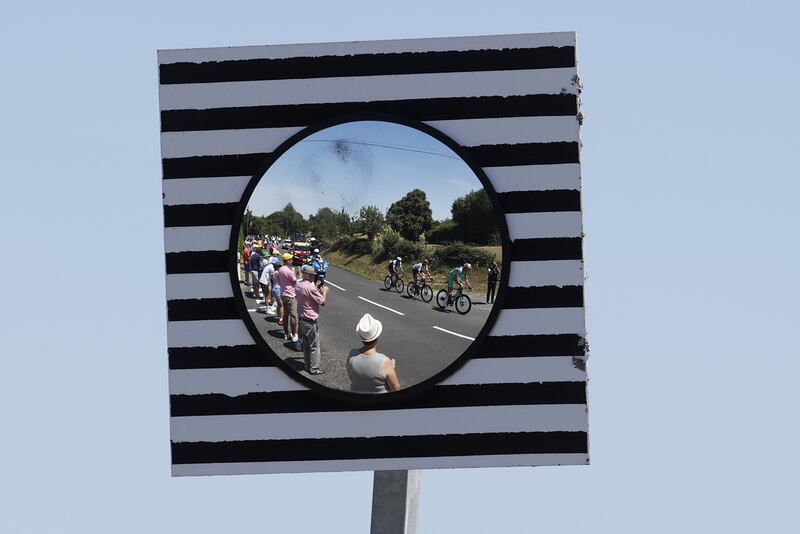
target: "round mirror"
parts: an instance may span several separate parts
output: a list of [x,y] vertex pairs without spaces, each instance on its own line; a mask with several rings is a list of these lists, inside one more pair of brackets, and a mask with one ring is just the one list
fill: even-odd
[[452,149],[461,149],[433,130],[391,122],[365,120],[337,124],[301,138],[281,154],[244,198],[240,224],[235,230],[238,285],[249,329],[262,349],[290,374],[314,387],[358,396],[391,393],[441,379],[454,370],[487,333],[497,313],[494,302],[503,280],[503,243],[506,230],[494,196],[479,168],[474,170]]

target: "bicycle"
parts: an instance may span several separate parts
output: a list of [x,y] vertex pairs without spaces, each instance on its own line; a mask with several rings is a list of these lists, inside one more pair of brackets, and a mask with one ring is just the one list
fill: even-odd
[[394,288],[397,293],[402,293],[404,288],[404,283],[400,275],[395,274],[393,275],[387,275],[384,280],[385,289],[390,290]]
[[472,304],[470,297],[463,293],[463,288],[458,288],[455,295],[452,298],[448,299],[448,291],[445,289],[440,290],[437,294],[436,300],[437,306],[441,309],[445,309],[449,306],[455,305],[455,308],[458,313],[462,315],[466,315],[471,310]]
[[[427,280],[423,278],[421,283],[417,283],[413,281],[409,282],[407,286],[407,292],[408,296],[413,298],[419,295],[423,301],[427,303],[432,301],[433,295],[433,291]],[[432,277],[429,281],[433,282]]]

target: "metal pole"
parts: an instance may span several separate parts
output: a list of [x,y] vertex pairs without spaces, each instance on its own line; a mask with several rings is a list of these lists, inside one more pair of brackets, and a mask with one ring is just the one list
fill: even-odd
[[371,528],[370,534],[418,534],[421,474],[420,470],[394,470],[390,471],[374,471]]

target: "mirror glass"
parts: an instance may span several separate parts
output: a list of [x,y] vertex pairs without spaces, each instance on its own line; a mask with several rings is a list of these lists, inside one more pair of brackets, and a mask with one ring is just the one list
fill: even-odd
[[283,367],[332,389],[361,394],[379,394],[413,386],[448,368],[466,351],[487,323],[503,273],[501,238],[496,207],[478,177],[463,160],[444,143],[416,128],[384,121],[359,121],[340,124],[317,132],[294,144],[271,165],[251,194],[242,217],[236,253],[240,288],[249,316],[264,343],[287,365]]

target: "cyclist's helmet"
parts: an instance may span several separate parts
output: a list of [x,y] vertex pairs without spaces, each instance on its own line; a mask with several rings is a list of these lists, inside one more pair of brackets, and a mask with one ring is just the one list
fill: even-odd
[[319,252],[320,252],[318,248],[314,248],[316,249],[313,249],[313,253],[315,254],[319,254]]
[[469,263],[465,263],[463,267],[464,267],[465,270],[470,270],[472,269],[472,265]]
[[398,261],[402,261],[402,258],[399,256],[397,256],[396,260]]

